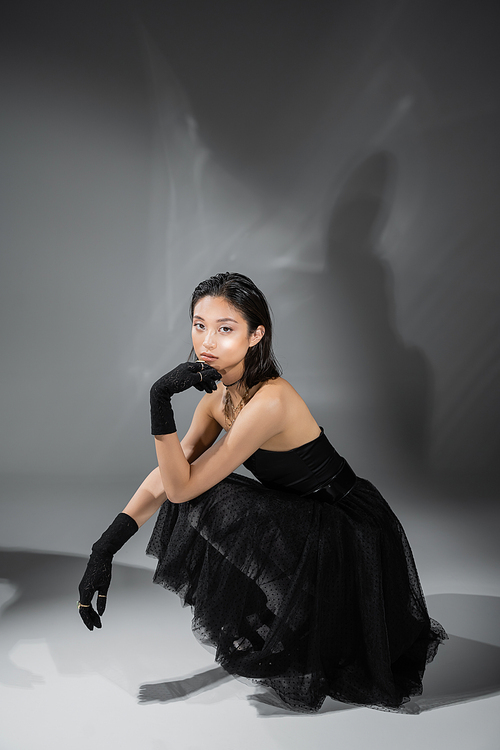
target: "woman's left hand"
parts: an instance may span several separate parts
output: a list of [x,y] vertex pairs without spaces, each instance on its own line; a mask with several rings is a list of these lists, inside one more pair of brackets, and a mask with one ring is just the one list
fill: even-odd
[[182,392],[193,386],[199,390],[211,393],[217,389],[217,381],[221,379],[221,375],[212,367],[203,362],[187,362],[179,365],[154,383],[150,392],[151,416],[151,431],[153,435],[169,434],[176,431],[170,399],[173,394]]

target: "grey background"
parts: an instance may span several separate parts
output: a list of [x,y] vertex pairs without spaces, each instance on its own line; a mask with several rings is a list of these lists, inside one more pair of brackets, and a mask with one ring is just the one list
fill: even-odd
[[[335,444],[361,474],[405,470],[484,483],[497,479],[499,434],[499,145],[498,48],[494,4],[432,1],[320,2],[245,0],[241,2],[161,1],[9,3],[2,25],[1,54],[1,420],[0,470],[4,476],[88,477],[131,476],[136,483],[155,463],[148,422],[148,386],[189,354],[188,300],[197,281],[227,268],[249,274],[268,295],[276,317],[276,348],[287,377],[305,398]],[[185,429],[198,394],[185,394],[174,403],[180,432]]]
[[[348,747],[417,750],[497,749],[500,666],[498,574],[499,316],[499,49],[495,3],[433,0],[105,0],[82,2],[20,0],[4,3],[0,20],[0,249],[0,700],[6,717],[0,728],[1,748],[23,750],[40,745],[88,750],[89,743],[135,749]],[[222,675],[189,631],[190,614],[171,593],[149,584],[153,562],[143,555],[154,518],[117,555],[103,630],[89,634],[76,611],[77,587],[91,547],[156,461],[148,414],[148,388],[158,376],[186,358],[190,348],[188,301],[195,283],[226,268],[249,274],[267,293],[276,317],[276,348],[287,377],[303,395],[332,441],[358,471],[378,484],[408,532],[431,614],[451,635],[425,674],[424,695],[412,706],[419,718],[326,703],[320,717],[282,715],[252,688]],[[174,400],[177,425],[185,430],[199,394],[186,392]]]

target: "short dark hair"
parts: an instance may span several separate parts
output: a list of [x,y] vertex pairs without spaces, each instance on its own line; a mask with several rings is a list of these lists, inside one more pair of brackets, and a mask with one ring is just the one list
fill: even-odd
[[270,308],[264,294],[247,276],[234,272],[227,272],[214,275],[197,285],[192,295],[190,310],[190,316],[193,321],[194,309],[199,300],[206,296],[223,298],[237,310],[241,313],[247,323],[250,335],[261,325],[265,328],[265,334],[259,342],[249,349],[245,357],[243,374],[241,380],[248,389],[261,382],[280,377],[282,370],[274,354],[272,344],[272,321]]

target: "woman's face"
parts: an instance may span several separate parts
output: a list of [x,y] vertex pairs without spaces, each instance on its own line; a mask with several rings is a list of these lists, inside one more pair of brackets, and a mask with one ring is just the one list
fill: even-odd
[[245,356],[249,348],[257,344],[264,334],[264,326],[259,326],[253,333],[249,333],[247,322],[241,314],[223,298],[206,296],[199,300],[194,309],[193,315],[192,334],[193,345],[197,358],[209,364],[222,374],[225,381],[229,384],[239,379],[243,372]]

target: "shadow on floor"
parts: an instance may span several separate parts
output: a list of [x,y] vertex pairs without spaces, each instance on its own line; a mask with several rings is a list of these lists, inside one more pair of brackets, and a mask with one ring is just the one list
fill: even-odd
[[[158,659],[158,635],[163,634],[165,625],[165,592],[151,584],[151,571],[115,563],[106,628],[96,638],[83,627],[76,610],[77,586],[86,564],[85,558],[49,553],[2,549],[0,553],[0,578],[9,597],[0,608],[0,683],[19,687],[32,687],[41,677],[19,668],[9,657],[19,641],[45,641],[60,674],[77,674],[92,671],[114,680],[117,673],[125,674],[131,694],[138,694],[139,703],[180,701],[232,679],[222,668],[217,666],[182,678],[141,684],[141,677]],[[441,646],[434,662],[428,666],[424,681],[424,694],[403,707],[402,713],[414,713],[494,695],[500,692],[500,598],[480,595],[443,594],[428,597],[430,614],[441,622],[451,637]],[[292,715],[269,692],[255,692],[251,699],[260,715]],[[326,699],[321,713],[344,710],[352,707]],[[168,640],[176,648],[182,634]],[[135,647],[130,650],[132,636]]]

